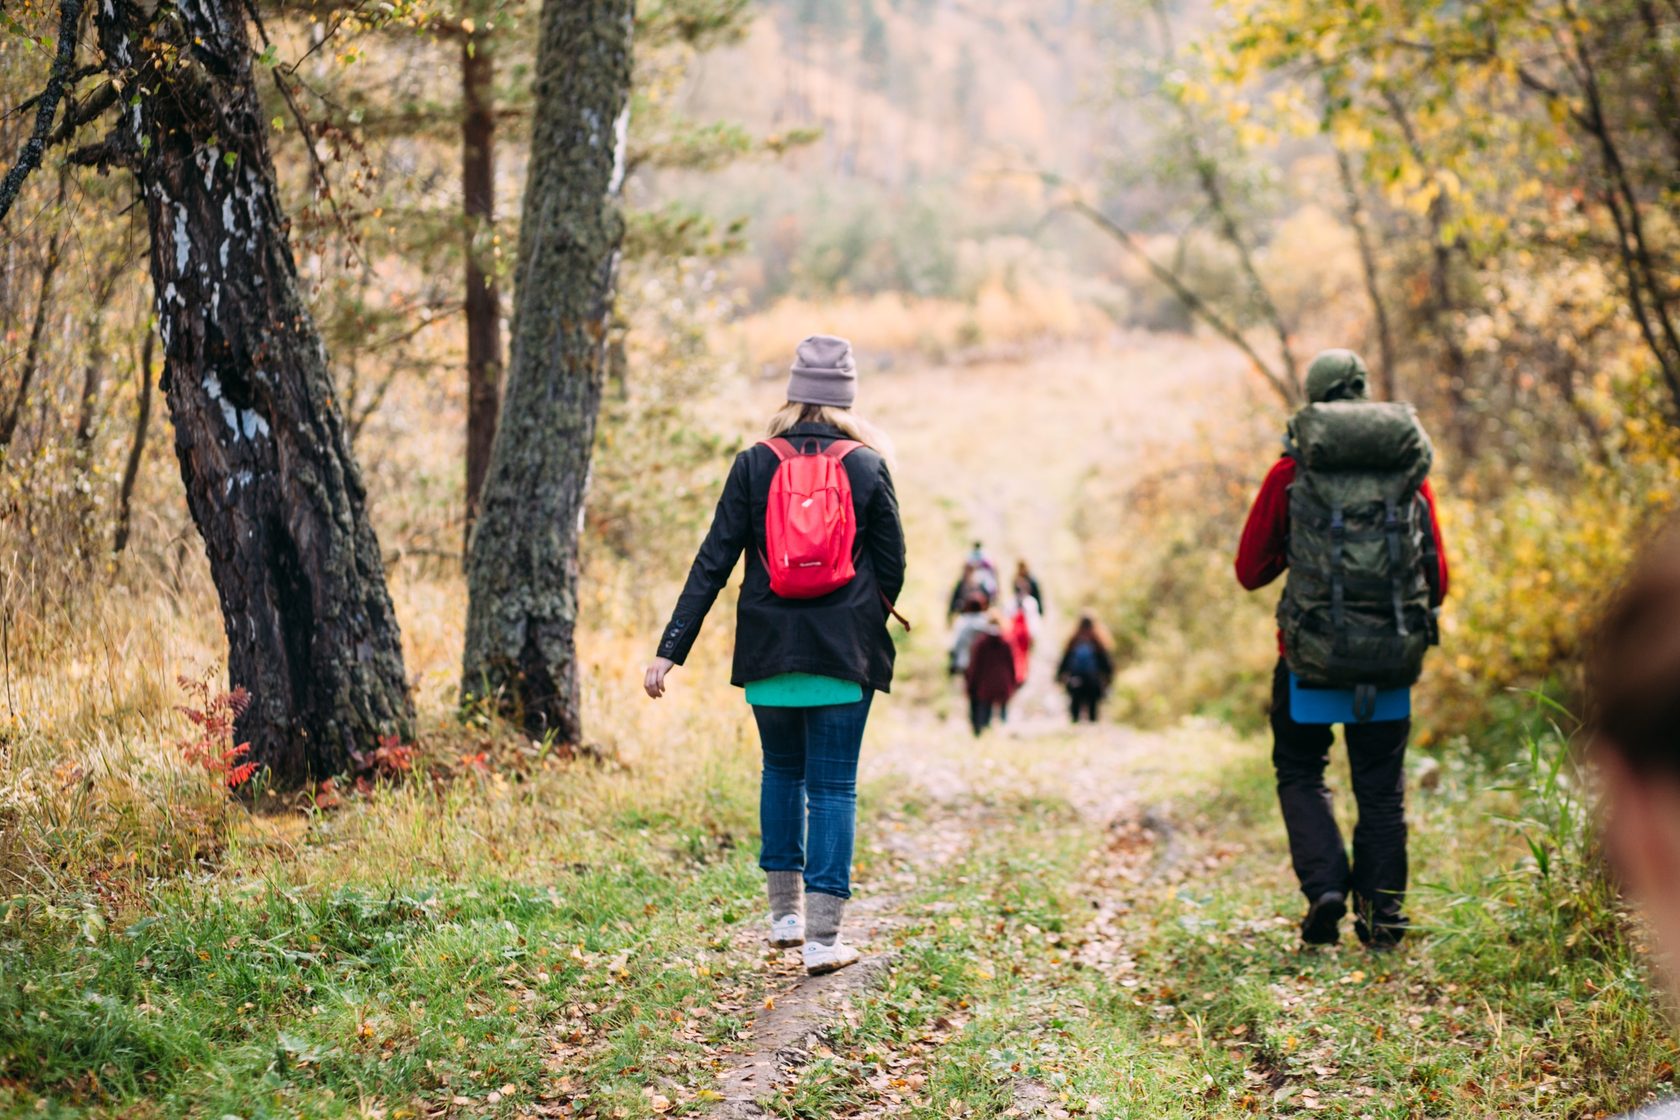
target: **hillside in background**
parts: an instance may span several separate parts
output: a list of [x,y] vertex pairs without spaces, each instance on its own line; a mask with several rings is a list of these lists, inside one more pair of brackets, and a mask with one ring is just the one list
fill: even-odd
[[766,4],[742,43],[708,54],[695,66],[682,98],[684,111],[697,118],[735,120],[757,135],[816,134],[814,139],[775,162],[753,161],[714,174],[667,176],[654,189],[680,194],[723,218],[747,218],[748,251],[731,272],[755,306],[791,294],[907,292],[922,296],[972,295],[988,276],[1008,268],[1090,271],[1077,238],[1037,236],[1049,208],[1049,193],[1035,175],[1040,169],[1083,178],[1099,166],[1090,138],[1102,126],[1105,71],[1093,8],[1067,0],[985,4],[932,0],[858,0],[846,4],[782,0]]

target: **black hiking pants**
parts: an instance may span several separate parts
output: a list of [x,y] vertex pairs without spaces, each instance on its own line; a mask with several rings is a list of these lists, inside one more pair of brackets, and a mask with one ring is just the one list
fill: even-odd
[[1007,703],[998,704],[970,697],[970,721],[973,734],[978,737],[992,724],[994,713],[1000,722],[1007,722]]
[[1332,794],[1324,779],[1334,736],[1331,726],[1296,723],[1290,711],[1288,670],[1281,658],[1274,675],[1271,720],[1279,801],[1288,834],[1293,865],[1304,895],[1312,902],[1331,890],[1353,895],[1354,906],[1368,908],[1376,926],[1398,923],[1408,879],[1403,763],[1410,729],[1410,719],[1343,725],[1358,815],[1353,835],[1352,866],[1332,811]]
[[1098,722],[1098,708],[1103,695],[1101,687],[1080,685],[1068,689],[1070,703],[1071,721],[1076,724],[1080,722],[1082,714],[1087,716],[1090,722],[1094,723]]

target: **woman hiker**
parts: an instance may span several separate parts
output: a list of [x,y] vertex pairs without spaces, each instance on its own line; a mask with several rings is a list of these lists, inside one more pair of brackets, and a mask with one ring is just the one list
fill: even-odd
[[874,693],[889,691],[896,653],[886,625],[905,578],[904,539],[883,437],[852,411],[857,376],[850,344],[843,339],[817,334],[798,344],[784,406],[771,420],[767,439],[742,452],[733,464],[710,527],[645,676],[645,690],[655,700],[664,693],[669,670],[685,661],[710,607],[744,552],[747,560],[738,600],[732,683],[745,688],[762,740],[761,865],[768,875],[771,945],[802,948],[809,974],[828,973],[856,962],[859,953],[840,938],[845,902],[850,896],[859,749]]
[[1109,645],[1095,619],[1090,614],[1081,617],[1065,648],[1057,669],[1057,679],[1067,691],[1070,704],[1071,722],[1078,724],[1083,714],[1093,723],[1097,723],[1099,705],[1113,678],[1114,664]]
[[1008,705],[1017,688],[1015,654],[1004,631],[1002,617],[994,610],[977,616],[982,620],[973,630],[964,672],[972,732],[977,738],[989,727],[994,715],[1006,722]]

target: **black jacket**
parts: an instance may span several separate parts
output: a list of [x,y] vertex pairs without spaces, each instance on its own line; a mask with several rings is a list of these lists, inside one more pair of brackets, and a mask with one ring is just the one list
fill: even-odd
[[[659,655],[682,665],[695,641],[703,620],[745,550],[747,561],[738,601],[732,681],[736,686],[790,672],[803,672],[851,681],[877,691],[889,692],[896,652],[887,628],[889,602],[897,599],[904,581],[905,549],[896,496],[888,468],[880,455],[868,447],[858,448],[843,460],[852,489],[857,528],[854,580],[828,595],[808,600],[783,599],[772,593],[764,561],[766,512],[771,481],[779,462],[773,451],[756,444],[736,457],[714,516],[657,650]],[[788,439],[815,438],[824,447],[844,434],[829,426],[801,424],[787,432]]]

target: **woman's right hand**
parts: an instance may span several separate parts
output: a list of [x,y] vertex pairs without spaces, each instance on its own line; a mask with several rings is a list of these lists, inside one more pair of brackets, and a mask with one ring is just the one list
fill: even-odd
[[647,668],[644,681],[644,688],[650,698],[659,699],[665,693],[665,677],[674,666],[674,661],[663,657],[656,657]]

